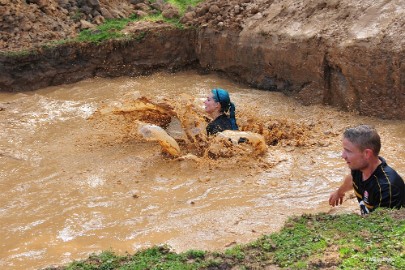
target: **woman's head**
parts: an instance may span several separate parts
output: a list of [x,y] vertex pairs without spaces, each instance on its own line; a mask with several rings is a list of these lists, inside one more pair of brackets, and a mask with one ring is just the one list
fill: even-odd
[[205,111],[209,114],[213,116],[217,116],[219,114],[226,113],[230,108],[231,104],[229,94],[226,90],[225,90],[217,88],[211,90],[211,92],[207,97],[206,101],[204,102],[205,106]]
[[212,90],[211,91],[213,99],[221,105],[221,112],[227,112],[229,109],[231,104],[229,94],[226,90],[218,88],[216,88]]
[[232,126],[233,131],[238,129],[238,128],[235,117],[235,108],[234,104],[230,101],[230,97],[228,92],[226,90],[218,88],[214,88],[216,89],[212,89],[210,95],[208,95],[206,101],[204,102],[205,106],[205,111],[212,116],[216,117],[221,114],[226,113],[229,111],[229,116]]

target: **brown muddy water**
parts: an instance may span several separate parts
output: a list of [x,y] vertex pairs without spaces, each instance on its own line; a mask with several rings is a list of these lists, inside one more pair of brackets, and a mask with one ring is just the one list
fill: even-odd
[[[160,244],[169,244],[177,253],[188,249],[221,250],[236,244],[246,243],[266,234],[278,231],[289,216],[307,213],[329,212],[333,213],[358,212],[354,198],[350,198],[340,207],[332,209],[327,203],[330,192],[336,188],[348,170],[340,155],[341,132],[348,126],[363,123],[375,125],[381,134],[383,143],[382,155],[400,174],[405,175],[405,122],[362,117],[323,106],[302,106],[298,102],[279,93],[262,91],[239,85],[214,75],[200,75],[192,71],[173,74],[160,73],[139,78],[92,79],[73,84],[47,88],[27,93],[0,93],[0,124],[1,128],[0,157],[0,186],[2,195],[0,201],[0,269],[37,269],[52,265],[58,265],[106,250],[112,250],[122,254]],[[131,125],[134,119],[104,109],[103,114],[94,113],[101,108],[122,108],[125,101],[145,96],[150,100],[172,105],[176,112],[191,104],[200,115],[203,111],[203,102],[210,89],[216,87],[228,89],[236,106],[238,122],[242,129],[263,134],[269,146],[265,153],[232,151],[212,158],[183,143],[180,158],[170,158],[156,141],[146,141]],[[177,124],[170,133],[174,137],[182,132]],[[181,106],[187,97],[190,103]]]

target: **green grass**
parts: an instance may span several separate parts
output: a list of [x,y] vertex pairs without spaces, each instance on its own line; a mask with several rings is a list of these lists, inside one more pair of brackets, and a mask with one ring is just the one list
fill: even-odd
[[262,269],[270,265],[275,265],[284,269],[320,269],[324,268],[345,269],[405,269],[405,209],[397,210],[385,210],[381,209],[365,217],[353,214],[338,215],[334,216],[325,214],[311,215],[304,215],[300,217],[293,217],[288,220],[281,231],[269,235],[265,235],[255,241],[245,245],[238,245],[220,252],[211,252],[192,250],[179,254],[172,252],[168,246],[155,247],[140,251],[132,255],[119,256],[110,251],[95,255],[91,255],[87,260],[75,262],[57,269],[81,270],[116,269],[124,270],[135,269],[256,269]]
[[178,8],[181,14],[185,14],[184,13],[188,7],[189,6],[195,6],[199,3],[203,1],[201,0],[168,0],[165,2],[167,2],[174,6]]
[[24,49],[23,50],[13,51],[8,51],[6,52],[0,51],[0,56],[13,57],[22,57],[27,56],[32,54],[36,54],[37,53],[30,50]]
[[[96,29],[89,29],[81,31],[78,36],[74,41],[99,43],[100,42],[111,39],[126,39],[134,37],[132,36],[127,36],[120,32],[122,31],[129,22],[138,21],[163,21],[169,23],[178,28],[183,28],[183,26],[178,19],[167,19],[163,17],[159,12],[158,14],[150,15],[142,18],[138,18],[134,15],[128,18],[118,19],[112,19],[106,20],[102,25],[98,25]],[[179,9],[181,15],[183,15],[186,10],[188,6],[194,6],[200,2],[203,2],[200,0],[168,0],[165,2],[168,2]]]
[[133,255],[119,256],[115,255],[113,252],[109,251],[104,252],[98,255],[92,255],[86,261],[74,262],[65,268],[67,270],[92,270],[101,269],[105,270],[110,269],[133,270],[150,269],[158,269],[187,270],[198,269],[205,266],[205,262],[200,258],[204,258],[205,253],[201,251],[191,251],[180,254],[173,253],[167,246],[163,246],[159,247],[154,247],[137,253]]
[[110,39],[117,39],[125,37],[124,33],[119,32],[124,29],[127,24],[132,21],[136,21],[137,20],[136,16],[131,16],[133,17],[122,19],[114,19],[106,20],[104,24],[97,26],[96,30],[88,29],[84,30],[80,32],[76,40],[82,42],[95,42],[95,43]]

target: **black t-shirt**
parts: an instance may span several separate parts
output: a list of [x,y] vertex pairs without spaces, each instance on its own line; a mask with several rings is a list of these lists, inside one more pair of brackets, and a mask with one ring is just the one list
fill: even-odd
[[378,207],[397,208],[405,206],[405,185],[403,180],[395,170],[390,167],[382,157],[379,157],[381,163],[367,180],[363,181],[362,176],[362,172],[358,170],[352,170],[353,186],[356,196],[359,202],[362,214],[365,214],[374,210]]
[[206,129],[207,133],[207,135],[213,135],[219,132],[221,132],[225,130],[232,130],[232,126],[230,120],[227,115],[223,114],[221,114],[221,115],[207,125]]

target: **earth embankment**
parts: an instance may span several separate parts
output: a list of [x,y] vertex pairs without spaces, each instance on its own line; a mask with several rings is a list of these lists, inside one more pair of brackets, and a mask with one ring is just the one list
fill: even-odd
[[216,21],[199,31],[197,54],[201,66],[230,74],[235,78],[263,89],[280,91],[297,96],[304,104],[329,104],[347,110],[356,111],[362,114],[386,118],[396,118],[405,119],[405,110],[401,109],[405,100],[405,66],[402,62],[405,58],[405,1],[366,1],[354,2],[345,0],[341,1],[279,1],[256,1],[256,7],[246,6],[244,12],[249,11],[250,17],[241,12],[239,7],[230,8],[223,20],[225,25],[228,17],[235,18],[231,14],[240,13],[242,20],[239,28],[235,27],[231,30],[223,30],[223,23]]
[[[299,98],[305,104],[327,104],[362,114],[384,118],[405,119],[405,66],[402,62],[405,58],[405,0],[367,0],[358,2],[330,0],[321,1],[301,0],[246,0],[218,1],[208,0],[187,11],[181,20],[184,24],[195,27],[187,30],[153,29],[141,38],[129,41],[110,41],[100,45],[89,44],[63,45],[53,49],[37,50],[37,55],[17,56],[2,55],[0,59],[0,90],[5,91],[30,90],[45,86],[71,82],[94,76],[108,76],[137,75],[160,68],[173,68],[187,67],[194,62],[204,69],[222,72],[241,82],[266,90],[281,91]],[[94,14],[103,16],[108,6],[100,0],[99,7],[93,2],[93,15],[83,18],[96,23]],[[138,8],[141,1],[126,1],[125,12],[132,8]],[[120,6],[115,4],[113,13],[117,14]],[[87,25],[82,21],[78,28]]]
[[1,65],[0,86],[1,91],[22,91],[33,90],[49,86],[76,82],[86,78],[99,77],[136,76],[147,74],[159,70],[175,70],[195,65],[196,61],[193,44],[196,33],[192,30],[182,30],[171,28],[169,29],[140,32],[138,37],[130,40],[110,40],[100,44],[90,43],[69,43],[53,48],[47,48],[35,51],[26,55],[12,56],[0,56]]

